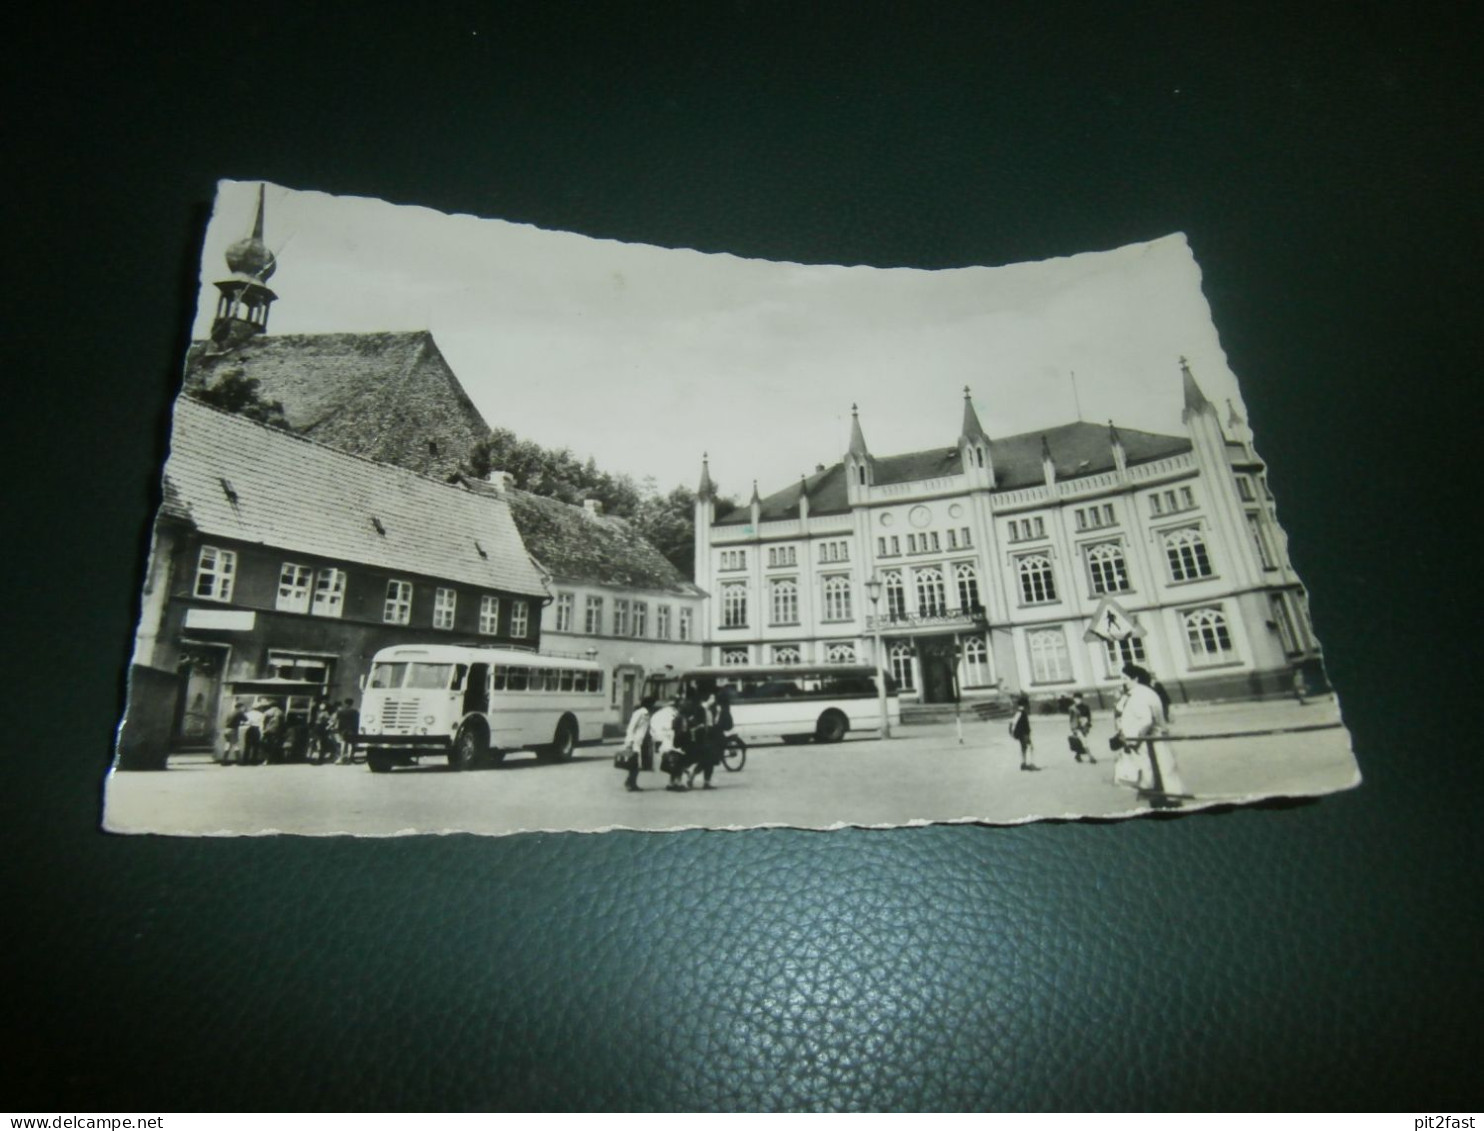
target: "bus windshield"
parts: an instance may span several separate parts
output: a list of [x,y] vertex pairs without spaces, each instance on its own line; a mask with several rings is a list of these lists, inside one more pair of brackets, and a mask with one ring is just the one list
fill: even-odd
[[369,686],[373,689],[394,689],[443,690],[449,687],[454,665],[450,663],[379,662],[373,665]]

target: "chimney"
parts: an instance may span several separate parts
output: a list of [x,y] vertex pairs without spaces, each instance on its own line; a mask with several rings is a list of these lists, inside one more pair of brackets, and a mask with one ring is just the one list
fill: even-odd
[[512,473],[501,470],[491,470],[487,475],[485,481],[500,494],[504,494],[514,488],[514,477]]
[[602,516],[603,510],[603,505],[600,500],[590,498],[583,500],[582,506],[586,515],[589,519],[595,520]]

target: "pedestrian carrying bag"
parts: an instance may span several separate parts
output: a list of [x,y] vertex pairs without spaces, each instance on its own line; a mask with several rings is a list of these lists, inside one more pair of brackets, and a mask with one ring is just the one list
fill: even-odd
[[661,772],[672,775],[679,771],[680,767],[680,753],[676,750],[666,750],[661,757],[660,766]]
[[614,753],[614,768],[623,771],[627,771],[633,768],[637,762],[638,756],[636,752],[626,747],[622,747]]

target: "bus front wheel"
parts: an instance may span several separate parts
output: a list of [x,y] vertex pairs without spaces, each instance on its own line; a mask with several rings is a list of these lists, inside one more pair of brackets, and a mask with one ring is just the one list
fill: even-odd
[[393,764],[390,755],[382,750],[373,749],[367,752],[366,759],[367,765],[371,773],[387,773],[391,771]]
[[849,723],[847,717],[841,712],[837,710],[830,710],[823,713],[818,722],[815,737],[817,743],[836,743],[842,741],[849,729]]
[[488,756],[489,744],[488,736],[481,725],[471,722],[460,731],[448,755],[449,765],[454,770],[472,770],[484,764]]

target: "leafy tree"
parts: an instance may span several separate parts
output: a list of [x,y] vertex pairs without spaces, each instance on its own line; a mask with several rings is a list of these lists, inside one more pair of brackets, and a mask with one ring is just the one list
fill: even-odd
[[197,385],[186,390],[187,395],[212,407],[242,416],[270,426],[286,430],[290,429],[281,401],[265,399],[259,392],[260,381],[246,376],[240,367],[232,366],[223,369],[214,383]]
[[[486,439],[475,445],[464,465],[468,475],[482,479],[495,469],[510,473],[515,488],[576,505],[590,498],[602,503],[604,513],[629,519],[637,532],[658,549],[686,578],[694,577],[694,522],[695,492],[681,485],[663,494],[651,477],[638,485],[631,476],[602,471],[591,458],[584,462],[567,449],[547,449],[504,428],[494,428]],[[732,500],[718,500],[718,512],[736,507]]]

